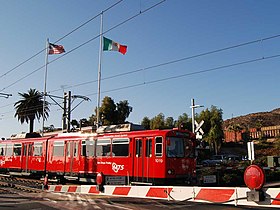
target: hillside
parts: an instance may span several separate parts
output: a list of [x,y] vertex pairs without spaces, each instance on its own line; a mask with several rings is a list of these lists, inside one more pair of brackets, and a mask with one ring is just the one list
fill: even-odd
[[280,125],[280,107],[269,112],[264,112],[254,113],[246,115],[233,118],[225,120],[224,123],[224,127],[227,127],[232,124],[238,124],[242,126],[243,127],[255,128],[262,127],[278,125]]
[[[264,112],[254,113],[229,119],[224,121],[224,128],[226,128],[230,125],[234,125],[238,124],[243,128],[247,127],[248,128],[258,128],[271,126],[280,125],[280,107],[269,112]],[[270,141],[265,141],[256,143],[255,149],[255,153],[258,158],[259,156],[259,162],[262,162],[262,164],[266,164],[266,156],[280,156],[280,142],[279,140],[275,141],[271,139],[270,140]],[[222,148],[222,153],[227,154],[227,153],[241,155],[246,155],[247,153],[247,147],[243,145],[232,145]]]

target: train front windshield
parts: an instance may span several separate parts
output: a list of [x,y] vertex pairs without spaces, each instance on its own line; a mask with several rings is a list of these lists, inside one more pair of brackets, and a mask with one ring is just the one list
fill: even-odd
[[166,151],[167,157],[174,157],[178,158],[189,157],[192,153],[192,144],[191,140],[179,137],[168,137],[167,140],[167,144]]

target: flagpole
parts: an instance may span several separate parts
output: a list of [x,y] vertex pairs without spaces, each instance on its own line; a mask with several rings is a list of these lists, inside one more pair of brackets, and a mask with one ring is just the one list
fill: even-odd
[[44,89],[43,104],[43,115],[42,130],[42,136],[44,136],[44,128],[45,114],[45,110],[46,96],[47,80],[47,72],[48,62],[49,46],[49,39],[47,38],[46,44],[46,48],[45,63],[45,68],[44,83]]
[[101,12],[100,29],[100,41],[99,56],[98,73],[98,87],[97,106],[96,121],[96,125],[98,129],[100,122],[100,116],[98,115],[100,115],[99,111],[100,105],[100,94],[101,78],[101,67],[102,55],[102,51],[103,35],[103,11]]

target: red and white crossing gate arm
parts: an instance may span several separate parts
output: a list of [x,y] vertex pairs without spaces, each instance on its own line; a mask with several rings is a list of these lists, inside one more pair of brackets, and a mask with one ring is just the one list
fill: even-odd
[[103,193],[96,189],[96,185],[50,185],[48,189],[49,192],[71,193],[92,194],[128,197],[143,198],[160,199],[180,201],[189,200],[187,201],[214,203],[236,205],[242,205],[264,207],[271,207],[280,208],[280,188],[264,188],[263,190],[265,193],[265,201],[259,202],[247,201],[246,192],[250,191],[250,189],[243,187],[235,187],[237,188],[229,187],[194,187],[164,186],[110,186],[105,185]]

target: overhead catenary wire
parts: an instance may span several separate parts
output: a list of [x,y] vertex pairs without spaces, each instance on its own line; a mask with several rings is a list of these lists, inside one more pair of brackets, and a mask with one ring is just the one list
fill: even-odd
[[114,7],[116,6],[124,0],[119,0],[119,1],[114,4],[113,4],[98,14],[86,21],[85,22],[74,29],[59,39],[54,42],[56,43],[62,40],[73,33],[89,23],[94,20],[100,16],[102,12],[104,13],[108,11]]
[[[202,70],[192,72],[184,73],[186,74],[177,75],[165,78],[155,80],[151,81],[145,81],[141,83],[131,85],[117,88],[111,90],[103,91],[101,93],[105,93],[117,91],[130,88],[151,84],[164,81],[193,75],[198,74],[214,71],[231,67],[247,64],[279,57],[280,55],[273,55],[271,56],[263,57],[244,61],[226,65],[221,66],[213,68]],[[136,70],[111,76],[104,78],[103,79],[103,80],[108,79],[110,79],[122,76],[129,74],[138,72],[163,66],[168,65],[182,61],[197,57],[211,54],[215,52],[220,52],[226,50],[232,49],[238,46],[242,46],[246,45],[250,43],[255,43],[258,41],[253,41],[240,44],[229,47],[224,48],[203,53],[196,55],[187,57],[180,59],[175,60],[166,62],[159,64]],[[97,80],[93,81],[92,81],[76,85],[76,86],[86,84],[88,84],[92,82],[96,82]],[[86,95],[89,96],[95,95],[98,93],[94,93]],[[280,35],[276,35],[278,36],[271,36],[270,39],[273,37],[274,38],[279,37]],[[48,93],[57,91],[58,90],[53,90],[55,91],[48,91],[50,92]],[[72,87],[74,86],[70,86],[70,88]]]
[[[180,78],[197,74],[200,74],[225,69],[242,65],[258,62],[271,59],[278,58],[280,57],[280,54],[275,54],[277,55],[272,55],[270,56],[252,59],[234,63],[226,65],[224,65],[212,68],[201,70],[190,72],[183,74],[177,75],[159,79],[149,81],[145,81],[140,83],[134,84],[127,86],[116,88],[109,90],[102,91],[103,94],[106,93],[118,91],[128,89],[152,84],[166,81]],[[95,95],[97,95],[97,93],[91,93],[93,94],[88,94],[85,96],[89,97]],[[11,112],[13,111],[8,111],[10,112],[0,113],[0,115],[5,115],[3,114]],[[31,110],[35,109],[34,108],[30,109]],[[28,111],[28,110],[29,109],[25,110]]]
[[[276,34],[278,35],[275,35],[255,40],[242,43],[241,43],[227,47],[214,50],[182,58],[169,61],[158,64],[157,64],[143,68],[138,69],[118,74],[103,78],[102,79],[102,80],[106,80],[123,76],[148,70],[180,62],[205,56],[233,49],[261,42],[272,39],[279,38],[280,34]],[[20,79],[12,83],[8,86],[2,89],[3,90],[14,85],[15,84],[23,80],[46,66],[43,65]],[[92,80],[94,81],[89,81],[74,85],[68,87],[71,88],[76,87],[92,83],[97,82],[97,80]],[[84,45],[93,40],[99,37],[99,35],[98,35],[68,52],[69,53],[70,53]],[[59,59],[63,56],[65,56],[65,54],[50,62],[51,63]],[[47,93],[55,92],[60,90],[62,89],[58,89],[50,91]],[[116,27],[115,25],[111,28],[107,30],[110,31],[111,29]],[[151,8],[149,8],[145,11],[147,11]]]
[[[278,35],[275,35],[259,39],[231,46],[199,54],[170,61],[148,67],[135,70],[115,75],[104,78],[101,80],[105,80],[122,76],[139,72],[171,64],[204,56],[224,51],[256,43],[261,42],[272,39],[279,38],[280,34],[276,34]],[[125,20],[118,24],[103,32],[103,34],[105,34],[114,29],[122,25],[132,19],[133,19],[143,13],[148,11],[157,6],[165,1],[165,0],[161,1],[156,4]],[[98,35],[81,44],[49,62],[49,64],[55,62],[65,56],[80,48],[98,38],[99,38],[100,35]],[[42,65],[44,66],[39,67],[23,77],[19,79],[7,86],[1,89],[0,91],[6,90],[7,88],[11,87],[25,79],[45,67],[45,65]],[[92,80],[94,81],[90,81],[74,85],[68,87],[76,87],[92,83],[97,82],[97,80]],[[80,28],[82,26],[80,26],[75,29],[60,39],[58,41],[64,38]],[[113,5],[111,7],[103,11],[107,11],[110,9],[118,3],[122,2],[120,1]],[[54,92],[62,89],[55,89],[57,90],[49,91],[50,92]],[[91,21],[89,19],[85,24],[81,25],[83,26],[87,24],[87,23]],[[97,17],[101,14],[98,14],[98,15],[94,17]]]
[[[163,0],[159,2],[144,10],[139,13],[130,17],[118,24],[103,32],[101,35],[103,35],[116,28],[139,16],[140,15],[144,14],[144,13],[149,11],[159,5],[166,1],[167,0]],[[51,61],[48,62],[48,64],[55,62],[65,56],[71,53],[88,44],[94,40],[100,37],[100,34],[99,34],[94,37],[81,44],[74,48],[59,56]],[[30,76],[36,72],[44,68],[46,66],[44,65],[36,69],[24,76],[7,86],[1,89],[0,91],[6,90],[8,88],[13,86],[23,80]]]
[[[14,71],[29,61],[36,57],[40,54],[44,52],[45,52],[46,49],[44,48],[25,60],[20,63],[0,76],[1,79],[3,77]],[[64,39],[70,35],[83,27],[100,16],[101,13],[98,13],[98,14],[89,19],[83,23],[66,34],[54,42],[55,43],[56,43]],[[104,10],[102,11],[105,12],[106,12],[113,8],[123,1],[124,0],[119,0],[119,1],[113,4]],[[40,68],[41,70],[41,67]]]
[[[272,36],[244,43],[224,48],[211,51],[204,53],[199,54],[192,56],[174,60],[151,66],[144,68],[139,69],[128,72],[123,73],[107,77],[102,80],[114,78],[134,73],[144,71],[150,69],[152,69],[163,66],[191,59],[207,55],[224,51],[243,46],[256,43],[258,42],[276,38],[280,37],[280,35],[276,35]],[[155,83],[158,81],[148,81],[150,82],[145,82],[140,84],[130,85],[132,86],[127,88],[130,88],[134,86],[138,86],[151,83]],[[80,86],[86,84],[87,84],[98,81],[96,79],[95,81],[91,81],[82,83],[77,85],[71,86],[70,87]],[[42,66],[24,77],[22,80],[44,67],[45,66]],[[187,73],[188,75],[197,74],[199,74],[196,72],[192,72],[194,73]],[[118,26],[119,24],[115,26],[106,31],[107,32]],[[163,79],[159,79],[163,81],[169,79],[167,78]],[[77,48],[73,48],[71,52],[73,52]],[[58,58],[52,61],[53,62],[61,57],[58,57]],[[12,83],[9,87],[15,84],[16,83]],[[124,89],[127,87],[124,87],[120,89]],[[111,91],[117,91],[115,90],[108,90]],[[95,39],[99,37],[98,35]],[[53,91],[48,91],[51,92],[55,92]],[[127,21],[123,21],[124,23]],[[198,73],[202,73],[204,72],[200,72]],[[175,76],[173,77],[177,77],[179,76]],[[208,72],[205,70],[204,70],[204,71]]]
[[[38,110],[36,109],[42,107],[41,105],[36,105],[38,106],[34,106],[31,108],[27,108],[20,110],[22,111],[17,113],[20,113],[29,112],[34,110]],[[2,116],[2,115],[14,112],[15,111],[6,111],[8,112],[4,112],[0,113],[0,116]],[[63,105],[63,102],[59,103],[57,103]],[[51,106],[47,107],[50,108],[50,107]]]
[[[205,56],[221,52],[234,49],[236,48],[243,47],[249,45],[254,44],[268,40],[278,38],[280,38],[280,34],[276,35],[275,35],[255,40],[242,43],[241,43],[227,47],[209,51],[207,52],[201,53],[194,55],[177,59],[176,59],[158,64],[153,65],[146,67],[130,71],[114,75],[102,78],[101,80],[106,80],[115,78],[131,74],[137,73],[148,70],[160,67],[177,63]],[[77,84],[68,86],[68,88],[78,87],[81,86],[97,82],[97,78],[96,80],[93,80]],[[62,90],[61,88],[59,89],[52,90],[49,92],[54,92]]]
[[[276,55],[268,56],[244,61],[230,64],[216,67],[208,69],[191,72],[174,76],[172,76],[155,80],[141,82],[141,83],[131,85],[117,88],[105,91],[102,91],[102,93],[105,93],[117,91],[126,89],[131,88],[142,86],[165,81],[169,80],[176,79],[188,76],[210,72],[228,68],[257,62],[271,59],[278,58],[280,57],[280,53]],[[98,93],[94,93],[86,95],[89,96],[95,95]]]
[[[5,114],[14,113],[14,111],[8,111],[6,112],[0,113],[0,120],[7,119],[15,119],[15,116],[13,115],[9,115],[9,117]],[[52,112],[59,112],[60,110],[61,109],[57,110],[52,110]]]

